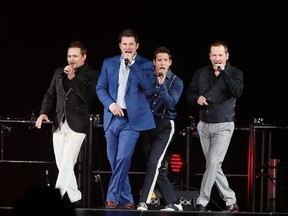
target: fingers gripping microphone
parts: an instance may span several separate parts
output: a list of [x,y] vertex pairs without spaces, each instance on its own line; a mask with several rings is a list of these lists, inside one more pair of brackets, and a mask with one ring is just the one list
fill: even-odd
[[164,74],[165,68],[161,66],[160,69],[157,74],[157,77],[161,77],[164,78]]
[[127,68],[130,62],[129,58],[128,58],[130,53],[132,52],[126,51],[127,55],[125,56],[127,56],[124,60],[125,65]]
[[124,59],[125,65],[127,67],[129,63],[129,59],[127,58]]
[[222,72],[223,71],[221,67],[219,66],[217,66],[217,70],[220,72]]

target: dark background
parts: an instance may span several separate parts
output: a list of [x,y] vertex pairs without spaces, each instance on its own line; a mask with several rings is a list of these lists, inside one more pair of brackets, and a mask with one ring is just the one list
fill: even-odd
[[[181,2],[155,1],[122,1],[116,2],[105,1],[68,3],[62,2],[63,6],[48,1],[37,4],[24,2],[7,2],[6,6],[1,5],[1,60],[0,101],[1,99],[0,115],[4,117],[20,117],[30,115],[33,110],[39,110],[43,96],[49,85],[55,68],[67,64],[66,56],[68,44],[75,39],[83,40],[88,46],[88,63],[100,70],[103,59],[119,53],[118,36],[123,29],[132,28],[136,30],[140,38],[139,54],[152,59],[154,49],[163,44],[171,49],[173,56],[172,70],[183,79],[185,86],[185,91],[195,70],[199,67],[210,63],[208,54],[210,42],[215,39],[221,39],[227,42],[229,47],[231,64],[241,69],[244,74],[244,94],[238,101],[236,111],[236,124],[240,126],[249,124],[257,117],[263,117],[265,122],[278,125],[287,125],[287,90],[285,86],[287,77],[286,70],[285,54],[287,46],[286,20],[283,5],[277,3],[269,4],[264,3],[252,5],[247,3],[239,2],[222,3],[204,1],[190,4]],[[179,103],[177,126],[182,127],[190,121],[188,115],[196,115],[197,112],[187,105],[183,96]]]
[[[259,3],[245,3],[241,1],[220,2],[212,1],[191,2],[173,1],[148,1],[99,1],[59,2],[43,1],[36,3],[10,1],[0,7],[1,37],[1,42],[0,115],[1,119],[12,118],[22,119],[30,117],[32,111],[38,112],[44,95],[50,83],[55,67],[67,65],[67,47],[72,40],[83,40],[88,46],[88,63],[100,71],[103,59],[120,53],[118,45],[118,35],[123,29],[132,28],[139,34],[140,43],[139,54],[152,59],[154,49],[161,45],[167,46],[172,52],[173,63],[171,68],[184,82],[185,87],[182,97],[177,106],[178,116],[175,122],[177,130],[171,148],[185,153],[185,138],[180,134],[192,120],[188,116],[193,116],[197,122],[197,111],[187,105],[185,98],[185,92],[194,72],[197,68],[210,63],[209,58],[209,44],[216,39],[224,40],[228,45],[230,56],[229,62],[243,71],[244,75],[244,89],[243,96],[237,100],[236,113],[236,127],[247,127],[252,123],[254,118],[264,118],[265,123],[278,126],[287,126],[288,122],[287,105],[287,56],[287,20],[285,7],[277,2]],[[45,133],[45,141],[46,150],[41,150],[41,157],[31,146],[31,134],[34,138],[36,133],[38,143],[43,132],[36,132],[19,126],[12,126],[12,133],[10,140],[5,139],[5,143],[13,143],[8,148],[8,155],[17,159],[53,160],[52,146],[46,145],[50,138],[49,132]],[[228,173],[246,173],[248,135],[236,133],[233,143],[240,143],[231,147],[228,154],[227,162],[223,165]],[[192,163],[197,165],[191,172],[202,172],[204,165],[200,145],[192,146]],[[241,198],[240,203],[246,203],[245,194],[239,195],[246,187],[245,181],[241,185],[242,177],[231,181],[232,187],[242,186],[235,190]],[[281,157],[285,158],[284,153],[280,153],[286,142],[284,136],[279,136],[277,148]],[[139,161],[132,163],[132,170],[137,170]],[[200,184],[200,178],[192,185],[198,188]],[[28,145],[30,149],[28,155],[24,145]],[[140,150],[136,149],[136,156],[141,154]],[[105,152],[104,144],[99,151]]]

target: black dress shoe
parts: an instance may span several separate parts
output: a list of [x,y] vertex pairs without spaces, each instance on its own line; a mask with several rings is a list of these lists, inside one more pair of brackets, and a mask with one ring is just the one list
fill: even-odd
[[207,210],[204,206],[200,204],[196,204],[196,211],[204,212],[208,211]]
[[83,207],[82,202],[83,201],[79,200],[77,201],[72,203],[75,209],[76,208],[82,208]]
[[234,204],[227,206],[226,205],[225,212],[239,212],[239,208],[236,202],[235,204]]

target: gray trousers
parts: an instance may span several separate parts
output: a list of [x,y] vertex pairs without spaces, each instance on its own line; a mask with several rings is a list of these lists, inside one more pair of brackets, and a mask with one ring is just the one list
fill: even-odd
[[200,193],[196,203],[205,206],[209,203],[211,194],[212,187],[215,183],[221,197],[228,206],[236,203],[236,199],[234,191],[230,189],[227,179],[222,169],[222,163],[224,159],[232,136],[235,128],[234,122],[212,123],[205,123],[200,120],[197,126],[201,145],[206,162],[206,169],[202,178]]

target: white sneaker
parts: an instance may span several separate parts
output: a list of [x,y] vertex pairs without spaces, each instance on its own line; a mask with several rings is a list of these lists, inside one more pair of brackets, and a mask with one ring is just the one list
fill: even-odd
[[137,205],[137,210],[141,211],[145,211],[148,210],[148,206],[145,204],[147,203],[141,202]]
[[181,203],[179,204],[171,203],[168,205],[163,209],[160,210],[162,211],[183,211],[183,207],[182,207]]

